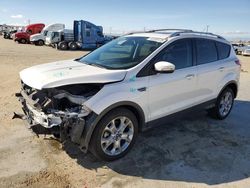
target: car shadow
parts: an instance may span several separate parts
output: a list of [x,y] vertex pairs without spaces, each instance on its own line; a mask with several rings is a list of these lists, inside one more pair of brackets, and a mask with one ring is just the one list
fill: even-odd
[[[177,119],[164,123],[166,125],[155,125],[155,127],[140,134],[134,147],[126,156],[116,161],[110,162],[101,162],[97,160],[90,154],[84,154],[79,150],[77,146],[69,142],[64,143],[64,149],[71,158],[77,159],[77,163],[85,168],[98,170],[100,168],[106,167],[119,174],[147,179],[204,183],[210,185],[232,182],[250,177],[250,101],[244,101],[236,100],[234,108],[228,118],[222,121],[214,120],[207,116],[206,112],[202,111],[193,112],[185,115]],[[111,173],[109,169],[104,177],[109,178],[108,174]]]

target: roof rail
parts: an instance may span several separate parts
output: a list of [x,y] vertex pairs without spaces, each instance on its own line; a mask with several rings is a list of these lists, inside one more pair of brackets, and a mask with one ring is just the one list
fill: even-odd
[[192,30],[186,29],[155,29],[157,30],[152,30],[144,31],[149,33],[152,32],[166,31],[175,31],[188,32],[192,32]]
[[139,33],[150,33],[164,31],[176,31],[185,32],[183,31],[188,32],[192,32],[192,30],[184,29],[157,29],[155,30],[148,30],[144,31],[146,30],[142,31],[136,31],[127,33],[124,35],[127,35]]
[[204,35],[208,35],[219,38],[220,39],[226,40],[225,38],[219,35],[211,33],[206,32],[192,31],[194,30],[184,29],[156,29],[156,30],[140,31],[128,33],[126,35],[138,33],[151,33],[155,32],[168,31],[174,31],[176,32],[171,32],[171,34],[167,37],[171,38],[170,37],[178,36],[182,34],[195,34]]
[[169,37],[180,36],[178,35],[185,34],[195,34],[204,35],[208,35],[219,38],[220,39],[226,40],[226,39],[219,35],[211,33],[205,32],[192,31],[188,32],[190,31],[179,31],[181,32],[176,32],[172,33]]

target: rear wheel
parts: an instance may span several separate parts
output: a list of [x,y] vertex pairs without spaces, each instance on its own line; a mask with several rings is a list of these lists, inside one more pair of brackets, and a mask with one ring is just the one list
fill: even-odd
[[213,118],[222,120],[226,118],[230,113],[233,106],[234,100],[234,93],[231,88],[227,87],[228,88],[224,89],[217,99],[215,107],[209,110],[209,113]]
[[119,108],[111,111],[102,118],[95,129],[94,133],[93,133],[91,142],[90,147],[91,152],[98,158],[106,161],[110,161],[118,159],[122,157],[131,149],[135,142],[136,138],[138,134],[138,123],[137,119],[133,113],[129,110],[125,108]]
[[67,50],[68,49],[68,45],[67,42],[60,42],[58,45],[58,49],[61,50]]
[[69,45],[70,50],[77,50],[78,47],[76,43],[74,42],[70,42]]

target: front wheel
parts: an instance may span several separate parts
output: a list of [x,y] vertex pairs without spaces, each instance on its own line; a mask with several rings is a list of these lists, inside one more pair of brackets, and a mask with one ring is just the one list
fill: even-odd
[[44,44],[44,41],[42,40],[38,40],[36,43],[36,45],[41,46],[45,45]]
[[224,89],[220,95],[218,96],[215,107],[209,110],[209,113],[213,118],[222,120],[226,118],[230,113],[233,106],[234,100],[234,93],[231,88],[227,87],[229,88]]
[[90,151],[98,158],[102,160],[108,161],[112,161],[120,158],[124,156],[131,149],[135,142],[136,138],[138,134],[138,121],[135,115],[129,110],[125,108],[120,108],[113,110],[106,114],[100,121],[97,125],[93,134],[90,146]]
[[28,43],[27,42],[27,40],[23,38],[19,40],[19,43],[24,44]]

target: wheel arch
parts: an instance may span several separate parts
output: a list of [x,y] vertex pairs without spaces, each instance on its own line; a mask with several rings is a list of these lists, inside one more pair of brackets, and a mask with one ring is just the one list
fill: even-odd
[[129,101],[121,101],[123,102],[118,102],[111,105],[105,109],[98,115],[94,113],[92,113],[91,117],[86,121],[86,125],[84,129],[80,143],[80,148],[85,152],[87,152],[88,148],[89,145],[92,138],[93,133],[99,121],[108,113],[112,110],[114,110],[118,108],[126,108],[133,112],[137,118],[138,121],[139,131],[142,131],[142,129],[145,124],[145,115],[141,107],[137,104],[133,102]]
[[228,83],[224,85],[224,86],[220,91],[218,96],[222,93],[224,89],[228,87],[231,88],[234,93],[234,98],[236,98],[238,93],[238,85],[236,81],[229,81]]

